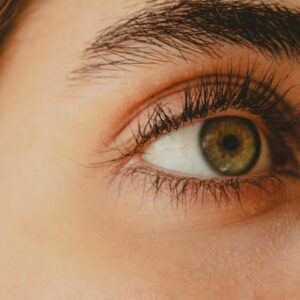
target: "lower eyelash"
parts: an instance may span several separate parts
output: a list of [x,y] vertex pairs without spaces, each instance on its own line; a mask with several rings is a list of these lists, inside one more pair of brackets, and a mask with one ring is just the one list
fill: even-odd
[[213,198],[217,207],[228,207],[233,200],[242,206],[241,193],[242,189],[248,187],[253,187],[269,196],[273,193],[285,190],[285,186],[279,175],[264,175],[253,177],[220,178],[206,179],[203,180],[195,177],[180,177],[161,171],[154,171],[149,168],[137,168],[127,167],[118,173],[122,176],[120,185],[122,185],[124,179],[129,179],[131,184],[134,186],[138,183],[142,183],[143,198],[146,193],[151,193],[155,202],[159,199],[161,194],[166,195],[170,200],[170,206],[174,208],[180,208],[186,210],[191,209],[199,200],[204,206],[204,200],[207,196],[206,192]]

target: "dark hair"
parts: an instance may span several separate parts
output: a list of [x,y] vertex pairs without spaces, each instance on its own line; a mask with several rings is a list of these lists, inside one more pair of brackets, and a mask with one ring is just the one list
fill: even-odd
[[29,0],[0,0],[0,47],[3,44],[7,35],[15,21],[16,17],[28,1]]

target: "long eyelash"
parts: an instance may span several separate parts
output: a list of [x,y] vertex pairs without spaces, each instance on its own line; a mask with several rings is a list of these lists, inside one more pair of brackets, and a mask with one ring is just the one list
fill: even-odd
[[171,200],[167,205],[169,205],[173,208],[179,208],[187,211],[197,204],[198,199],[201,199],[203,207],[205,205],[204,200],[204,194],[213,198],[217,207],[228,207],[233,202],[237,200],[239,204],[242,208],[243,204],[241,197],[241,189],[246,186],[255,188],[269,195],[275,192],[283,191],[285,186],[280,177],[273,175],[260,176],[248,178],[238,178],[210,179],[202,180],[192,177],[177,177],[162,171],[157,172],[146,168],[127,168],[122,172],[121,176],[127,179],[129,178],[131,184],[135,186],[138,181],[142,183],[143,194],[150,193],[153,197],[154,202],[157,202],[161,193],[167,193]]
[[232,109],[239,111],[246,111],[259,117],[270,130],[271,132],[275,132],[279,141],[283,142],[285,132],[293,129],[300,121],[300,114],[286,103],[284,99],[293,87],[280,94],[279,92],[286,78],[276,81],[274,72],[267,71],[260,81],[254,79],[255,66],[245,74],[234,73],[232,68],[226,73],[216,73],[212,75],[200,77],[192,84],[187,84],[184,90],[184,97],[182,100],[182,111],[180,115],[174,115],[171,109],[158,102],[152,110],[148,107],[147,116],[147,123],[142,125],[138,117],[137,123],[138,132],[133,132],[134,146],[129,140],[115,146],[121,155],[116,161],[133,155],[140,152],[143,147],[154,139],[164,134],[168,133],[196,120],[206,118],[214,114]]

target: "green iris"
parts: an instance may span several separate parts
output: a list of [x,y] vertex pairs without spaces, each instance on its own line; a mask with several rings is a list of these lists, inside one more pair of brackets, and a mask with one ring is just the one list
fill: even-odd
[[205,157],[212,168],[221,175],[228,176],[235,176],[242,175],[250,171],[256,164],[260,155],[261,147],[261,142],[259,133],[255,125],[248,119],[242,117],[230,116],[211,118],[204,122],[203,126],[200,133],[200,146]]

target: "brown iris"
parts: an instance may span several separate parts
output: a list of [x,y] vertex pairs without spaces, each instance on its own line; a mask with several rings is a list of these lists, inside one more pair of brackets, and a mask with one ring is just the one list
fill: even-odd
[[202,151],[210,166],[218,173],[225,176],[237,176],[242,175],[250,171],[256,164],[260,155],[261,147],[260,135],[255,125],[248,119],[242,117],[232,116],[224,116],[209,119],[205,121],[200,132],[200,146]]

